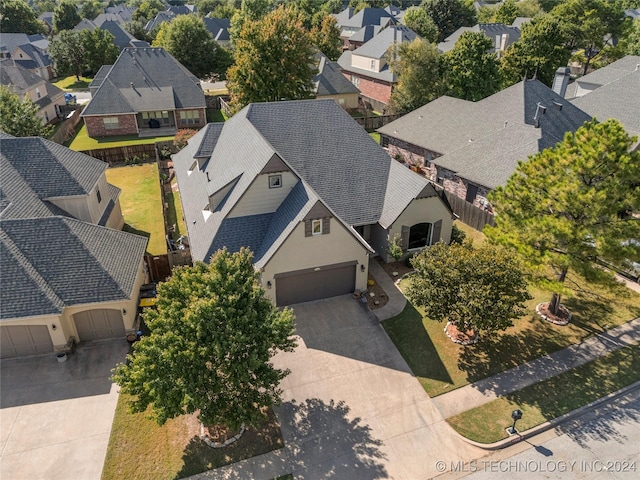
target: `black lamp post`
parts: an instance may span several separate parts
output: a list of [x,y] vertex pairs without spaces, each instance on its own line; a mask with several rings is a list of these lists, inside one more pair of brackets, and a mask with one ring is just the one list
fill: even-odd
[[518,409],[514,410],[513,409],[511,416],[513,420],[513,425],[507,429],[507,432],[511,435],[517,434],[518,433],[515,427],[517,421],[521,419],[523,415],[522,411]]

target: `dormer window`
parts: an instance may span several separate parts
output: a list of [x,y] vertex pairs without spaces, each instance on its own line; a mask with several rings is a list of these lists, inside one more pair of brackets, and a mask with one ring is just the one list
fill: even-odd
[[321,235],[323,230],[322,227],[322,219],[315,219],[317,220],[312,220],[312,235]]
[[269,178],[269,188],[281,188],[282,186],[282,176],[280,175],[270,175]]

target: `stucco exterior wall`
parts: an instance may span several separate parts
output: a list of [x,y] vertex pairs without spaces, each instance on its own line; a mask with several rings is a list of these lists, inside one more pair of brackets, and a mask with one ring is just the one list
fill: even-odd
[[124,216],[123,216],[119,199],[117,199],[109,217],[106,224],[106,227],[118,230],[122,230],[124,226]]
[[356,260],[359,265],[366,265],[363,273],[360,267],[356,267],[356,289],[365,290],[367,286],[368,264],[368,251],[345,227],[334,218],[331,218],[330,234],[305,237],[304,221],[299,223],[284,243],[263,269],[262,276],[262,283],[264,287],[269,280],[274,287],[265,290],[267,297],[276,303],[276,282],[273,277],[276,274]]
[[[249,215],[255,215],[275,212],[282,202],[289,194],[298,182],[298,178],[290,172],[279,172],[275,173],[258,175],[239,201],[227,216],[229,218],[239,217]],[[280,174],[282,182],[282,186],[278,188],[269,188],[269,177]]]
[[138,129],[135,114],[130,114],[128,115],[108,115],[104,117],[118,117],[119,121],[119,128],[115,129],[106,129],[104,125],[102,116],[91,116],[83,117],[87,130],[88,137],[99,137],[121,135],[129,135],[138,134]]
[[385,63],[379,59],[378,59],[352,54],[351,61],[351,66],[374,72],[379,72],[381,68]]
[[328,95],[316,96],[316,99],[334,99],[342,108],[347,109],[357,109],[359,105],[358,100],[359,94],[354,92],[354,93],[335,95]]
[[[104,173],[88,195],[63,197],[48,199],[55,205],[67,212],[75,218],[94,224],[97,224],[102,216],[109,202],[108,191],[108,184]],[[101,201],[98,203],[97,192],[99,190],[101,194]]]

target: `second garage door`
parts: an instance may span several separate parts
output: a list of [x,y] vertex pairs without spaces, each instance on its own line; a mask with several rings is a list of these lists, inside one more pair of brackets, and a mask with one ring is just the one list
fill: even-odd
[[313,269],[304,270],[275,275],[276,285],[276,299],[279,306],[294,304],[351,293],[354,291],[356,275],[356,262],[350,262],[346,264],[327,265]]
[[125,330],[122,316],[119,310],[109,309],[101,309],[97,310],[90,310],[73,315],[80,342],[102,339],[112,338],[125,335]]
[[53,352],[53,344],[47,326],[41,325],[31,325],[29,326],[6,326],[0,327],[0,357],[5,358],[26,355],[40,354]]

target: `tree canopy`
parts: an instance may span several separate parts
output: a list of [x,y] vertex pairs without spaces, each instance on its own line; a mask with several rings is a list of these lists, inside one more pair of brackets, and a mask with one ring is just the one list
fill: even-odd
[[116,60],[120,53],[120,49],[114,44],[114,37],[109,31],[98,28],[91,30],[87,29],[80,32],[81,43],[84,49],[85,57],[84,57],[86,68],[95,74],[103,65],[112,65]]
[[43,33],[46,27],[38,20],[34,11],[24,0],[0,0],[0,32],[7,33],[23,33],[30,34]]
[[137,21],[141,21],[145,22],[150,20],[155,17],[158,12],[165,10],[164,4],[159,0],[144,0],[138,7],[135,11],[132,16],[132,20]]
[[392,48],[387,54],[389,63],[392,70],[400,76],[396,87],[391,94],[390,106],[391,110],[397,113],[404,113],[409,112],[433,100],[441,95],[445,87],[442,82],[440,69],[441,65],[440,55],[435,45],[423,39],[417,39],[412,42],[404,42]]
[[312,68],[313,47],[311,36],[304,28],[301,20],[295,8],[281,6],[258,20],[246,20],[235,45],[235,64],[227,72],[227,85],[231,98],[233,109],[237,111],[249,103],[258,102],[310,98],[313,93],[312,79],[314,72]]
[[104,11],[103,4],[96,0],[88,0],[83,2],[79,12],[81,17],[86,19],[93,20]]
[[453,49],[443,55],[444,68],[443,69],[446,74],[448,94],[465,100],[478,101],[499,91],[501,84],[498,59],[493,51],[492,41],[481,32],[464,32],[457,41]]
[[232,255],[225,249],[214,254],[209,265],[198,261],[193,267],[175,269],[171,278],[158,286],[158,298],[155,309],[145,313],[144,320],[151,333],[134,344],[133,353],[127,357],[127,363],[117,366],[113,377],[123,392],[135,396],[131,406],[134,412],[143,412],[150,406],[152,415],[159,424],[181,415],[198,412],[199,420],[206,425],[223,425],[235,431],[243,424],[253,425],[262,418],[262,408],[279,403],[281,393],[278,384],[289,372],[275,368],[270,362],[277,350],[290,351],[296,346],[293,340],[293,312],[289,309],[279,310],[264,295],[264,291],[258,284],[259,275],[253,267],[251,254],[246,248]]
[[316,47],[332,61],[336,61],[342,53],[342,41],[340,38],[340,32],[337,26],[335,18],[331,15],[325,14],[319,27],[313,27],[310,32],[312,40]]
[[180,15],[171,21],[163,23],[153,43],[154,46],[162,47],[170,53],[183,65],[198,78],[208,78],[214,73],[220,73],[217,62],[220,48],[214,40],[201,18],[194,15]]
[[54,9],[53,22],[53,29],[57,32],[61,32],[64,30],[71,30],[82,20],[77,10],[76,4],[69,0],[64,0]]
[[519,13],[519,9],[517,5],[515,0],[505,0],[496,10],[494,21],[498,23],[502,23],[506,25],[511,25]]
[[[488,197],[496,213],[495,227],[485,226],[485,232],[490,240],[516,249],[530,266],[536,269],[542,281],[554,294],[550,303],[550,311],[557,314],[564,281],[569,270],[574,270],[594,282],[606,282],[611,276],[594,264],[597,258],[618,262],[628,258],[640,258],[640,246],[632,243],[623,248],[625,240],[640,239],[640,222],[632,215],[640,211],[640,151],[629,152],[634,141],[616,119],[598,123],[595,119],[586,123],[574,133],[566,133],[564,140],[551,149],[546,149],[521,163],[505,186],[496,188]],[[554,271],[554,277],[547,276],[548,267]]]
[[6,86],[0,84],[0,130],[6,133],[17,137],[36,136],[47,138],[53,133],[53,127],[44,124],[42,119],[37,116],[38,108],[27,96],[23,101]]
[[411,260],[416,272],[410,279],[407,295],[414,304],[425,309],[426,316],[434,320],[451,322],[461,331],[473,330],[490,332],[505,329],[513,325],[513,319],[520,317],[523,313],[523,302],[531,298],[527,291],[527,284],[521,265],[507,249],[485,244],[475,248],[469,241],[462,244],[450,244],[439,243],[424,250]]
[[475,11],[472,4],[471,5],[464,3],[460,0],[423,0],[420,8],[424,8],[437,26],[439,33],[438,41],[442,41],[457,29],[463,26],[473,26],[475,22]]
[[49,47],[49,52],[54,64],[54,69],[57,75],[74,74],[79,81],[79,76],[86,71],[97,72],[102,65],[109,65],[114,63],[120,52],[119,48],[114,44],[114,37],[110,32],[97,28],[93,30],[86,29],[81,31],[65,30],[51,40]]
[[424,8],[416,7],[412,7],[407,9],[404,16],[404,24],[425,39],[432,43],[437,41],[438,37],[438,28],[432,19]]

